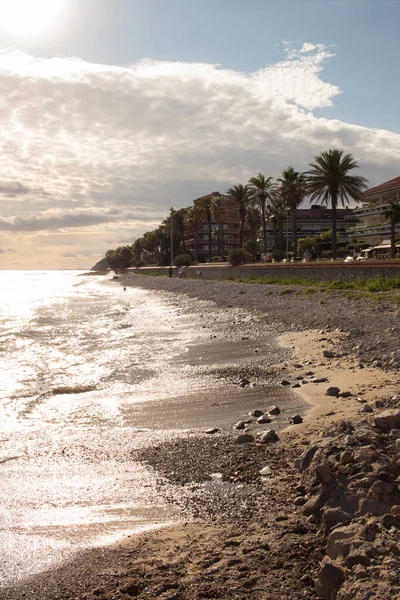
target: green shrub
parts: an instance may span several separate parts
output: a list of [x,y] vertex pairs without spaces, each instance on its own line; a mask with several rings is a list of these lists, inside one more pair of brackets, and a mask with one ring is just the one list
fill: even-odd
[[134,265],[137,269],[138,268],[145,266],[145,262],[142,260],[138,260],[136,261],[135,261]]
[[251,254],[246,251],[242,249],[238,248],[239,249],[232,249],[229,253],[228,259],[231,265],[235,266],[248,263],[252,261],[252,259]]
[[177,256],[174,261],[175,266],[179,267],[184,266],[191,266],[192,264],[191,256],[188,254],[183,254]]

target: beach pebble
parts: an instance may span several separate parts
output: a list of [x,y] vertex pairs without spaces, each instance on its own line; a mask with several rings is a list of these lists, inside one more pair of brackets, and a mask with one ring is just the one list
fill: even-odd
[[335,357],[335,353],[331,351],[325,350],[323,351],[323,355],[326,359],[327,358],[331,359]]
[[257,409],[250,413],[251,416],[255,418],[259,418],[259,417],[263,416],[264,412],[261,410]]
[[262,424],[271,423],[272,419],[268,416],[266,415],[262,415],[257,419],[257,423],[260,424]]
[[240,421],[234,425],[234,429],[239,430],[243,430],[245,428],[246,424],[244,421]]
[[338,397],[340,392],[340,388],[333,386],[331,386],[327,388],[326,393],[327,396],[333,396]]
[[306,497],[304,496],[299,496],[295,498],[293,502],[296,506],[300,506],[304,505],[307,501]]
[[206,432],[204,433],[209,434],[213,434],[220,433],[221,431],[220,429],[216,428],[211,428],[204,431]]
[[260,475],[265,476],[271,475],[272,473],[272,471],[270,467],[268,465],[260,470]]
[[268,430],[264,432],[260,435],[259,440],[262,443],[266,443],[275,442],[279,441],[279,438],[275,430],[272,429],[268,429]]
[[270,406],[267,412],[271,415],[279,415],[281,413],[281,409],[278,407],[274,405],[272,406]]
[[299,424],[303,423],[303,419],[300,415],[296,414],[291,417],[290,422],[295,425],[295,424]]

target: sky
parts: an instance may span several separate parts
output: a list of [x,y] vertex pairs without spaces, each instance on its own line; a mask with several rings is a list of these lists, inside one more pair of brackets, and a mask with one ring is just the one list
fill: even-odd
[[335,147],[351,153],[360,165],[356,173],[367,178],[371,187],[400,175],[400,80],[398,76],[400,0],[12,0],[0,1],[0,269],[90,268],[108,249],[133,242],[145,232],[156,228],[172,208],[190,206],[195,198],[245,182],[259,172],[276,178],[289,165],[302,172],[323,151]]

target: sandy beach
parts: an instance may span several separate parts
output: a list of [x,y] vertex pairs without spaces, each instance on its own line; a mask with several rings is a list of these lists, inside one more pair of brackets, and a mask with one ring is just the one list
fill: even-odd
[[[184,378],[190,380],[190,367],[200,370],[208,383],[223,380],[225,387],[216,387],[214,402],[205,406],[198,392],[191,400],[190,412],[178,400],[156,408],[164,413],[160,427],[186,430],[154,447],[141,449],[132,457],[153,468],[162,495],[165,479],[180,491],[167,499],[181,510],[182,520],[178,524],[124,539],[116,545],[84,553],[74,562],[32,578],[16,589],[5,590],[2,598],[105,600],[135,598],[179,600],[207,598],[270,600],[292,600],[324,598],[386,599],[400,597],[400,585],[395,576],[399,560],[399,523],[395,514],[388,530],[382,520],[391,504],[387,498],[384,512],[353,509],[354,516],[337,502],[346,515],[330,524],[325,517],[332,508],[325,493],[326,508],[306,509],[315,496],[310,467],[303,457],[313,447],[316,457],[322,454],[335,437],[336,453],[342,455],[342,422],[354,422],[355,438],[359,427],[365,427],[374,439],[359,443],[364,447],[384,448],[391,460],[393,497],[398,493],[398,462],[388,444],[388,430],[374,438],[375,417],[385,410],[398,411],[400,387],[397,344],[400,337],[397,306],[364,305],[344,298],[338,314],[338,299],[306,298],[291,293],[283,294],[277,286],[247,286],[241,283],[182,281],[126,275],[113,285],[144,287],[174,299],[183,314],[200,320],[203,329],[201,344],[188,350]],[[362,527],[370,517],[377,522],[376,541],[385,530],[391,541],[386,552],[349,564],[348,557],[331,559],[332,587],[322,571],[329,537],[337,526]],[[330,470],[324,482],[320,465],[315,466],[324,494],[335,479],[358,476],[357,468],[365,468],[353,451],[350,461],[326,462]],[[258,441],[260,432],[275,429],[279,439],[273,443],[235,443],[242,431],[234,429],[235,422],[249,420],[244,431]],[[256,408],[266,413],[271,404],[283,407],[281,414],[261,426],[248,414]],[[143,405],[137,409],[143,424],[148,423],[150,412]],[[300,415],[303,423],[289,424],[294,413]],[[219,429],[215,434],[204,433],[207,426]],[[380,563],[385,563],[384,576],[377,574]],[[339,388],[335,395],[326,395],[329,387]],[[227,357],[215,365],[214,354]],[[346,464],[353,465],[351,473],[343,470]],[[365,570],[361,576],[356,575],[359,565]],[[268,466],[267,476],[259,473]]]

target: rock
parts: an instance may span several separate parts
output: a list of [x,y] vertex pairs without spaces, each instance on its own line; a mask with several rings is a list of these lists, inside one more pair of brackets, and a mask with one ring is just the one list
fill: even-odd
[[396,518],[400,518],[400,505],[393,505],[391,508],[391,514]]
[[348,451],[345,451],[340,454],[340,462],[342,465],[346,465],[352,462],[353,459],[352,454],[352,453]]
[[234,425],[234,429],[238,430],[242,430],[245,429],[246,423],[244,421],[240,421]]
[[264,412],[258,409],[255,409],[251,414],[251,416],[255,418],[259,418],[259,417],[263,416]]
[[325,464],[321,464],[317,466],[316,470],[316,474],[319,480],[323,483],[327,483],[331,482],[333,478],[332,475],[330,468]]
[[363,405],[360,412],[363,413],[370,413],[374,412],[373,409],[370,405],[366,403],[366,404]]
[[275,442],[279,441],[279,438],[275,430],[271,429],[268,429],[260,435],[259,440],[262,443],[268,443]]
[[281,381],[280,385],[282,386],[286,386],[290,385],[290,382],[288,380],[285,380]]
[[364,462],[370,464],[376,460],[378,456],[376,449],[372,446],[366,446],[357,449],[354,451],[353,458],[356,463],[360,463]]
[[398,453],[400,453],[400,439],[397,439],[395,443],[395,446]]
[[204,431],[206,432],[204,433],[209,434],[213,434],[220,433],[221,431],[220,429],[216,428],[211,428]]
[[306,497],[304,496],[299,496],[295,498],[293,502],[295,506],[303,506],[307,501]]
[[349,391],[339,392],[339,397],[344,398],[348,398],[353,396],[353,393]]
[[392,429],[389,433],[389,438],[395,440],[396,440],[400,439],[400,429]]
[[269,408],[267,412],[269,413],[267,414],[273,415],[277,415],[281,413],[281,409],[278,407],[274,405],[270,407]]
[[345,523],[351,521],[351,517],[348,513],[344,511],[339,508],[327,508],[323,514],[322,521],[327,529],[331,529],[340,523]]
[[271,475],[272,473],[272,471],[270,467],[268,465],[260,470],[260,475],[265,476]]
[[296,414],[291,417],[290,422],[295,425],[295,424],[299,424],[303,423],[303,419],[300,415]]
[[301,386],[302,385],[298,382],[294,383],[292,386],[291,384],[291,388],[300,388]]
[[333,386],[329,386],[326,391],[326,395],[338,397],[340,392],[340,388]]
[[385,405],[383,401],[381,400],[376,400],[375,403],[375,408],[384,408]]
[[360,579],[367,578],[368,576],[367,572],[364,566],[360,564],[358,564],[354,567],[353,571],[355,578],[359,580]]
[[246,433],[238,436],[235,441],[236,444],[242,444],[255,442],[255,439],[253,435]]
[[241,378],[239,381],[238,386],[242,388],[250,385],[250,381],[249,380],[245,378]]
[[298,495],[302,495],[302,496],[306,495],[306,489],[304,485],[299,485],[295,487],[295,490]]
[[389,410],[385,411],[374,417],[374,423],[380,430],[384,431],[388,431],[396,428],[400,428],[400,409],[395,409],[393,410]]
[[397,520],[391,513],[387,513],[382,516],[381,520],[382,524],[385,529],[390,529],[393,527],[397,525]]
[[257,423],[260,424],[271,423],[271,419],[270,417],[266,415],[262,415],[257,419]]
[[335,353],[331,351],[325,350],[323,351],[323,355],[326,359],[327,358],[331,359],[335,357]]
[[315,515],[310,515],[307,520],[307,522],[311,523],[312,524],[316,523],[317,519]]
[[352,548],[349,553],[345,560],[345,563],[348,568],[352,568],[356,565],[368,566],[370,562],[364,551],[356,548]]
[[345,558],[350,552],[353,540],[359,537],[360,533],[360,526],[356,524],[351,524],[350,526],[340,527],[334,529],[329,535],[326,550],[329,557],[334,560],[340,557]]
[[322,383],[324,383],[328,382],[328,378],[324,377],[322,378],[315,378],[311,381],[316,384]]
[[353,435],[346,435],[344,439],[344,443],[347,445],[355,445],[358,443],[357,438]]
[[338,592],[345,580],[345,575],[343,569],[330,562],[329,557],[324,557],[318,575],[317,579],[315,582],[315,588],[319,596],[325,600],[335,600]]
[[317,515],[323,506],[325,505],[326,497],[324,493],[321,493],[307,500],[306,504],[304,504],[302,511],[305,516],[309,516],[312,514]]

